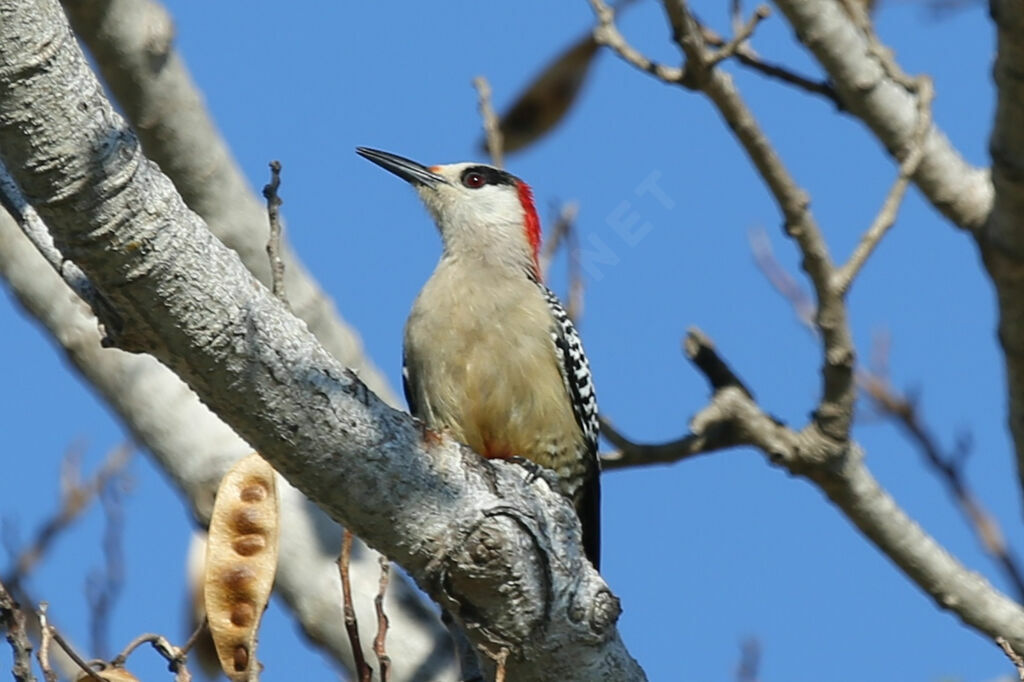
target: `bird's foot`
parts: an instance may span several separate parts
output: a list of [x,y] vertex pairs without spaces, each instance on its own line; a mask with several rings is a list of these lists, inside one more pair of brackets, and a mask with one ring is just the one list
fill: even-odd
[[559,483],[557,475],[555,472],[531,460],[521,456],[511,456],[506,460],[524,468],[527,472],[526,483],[530,484],[534,483],[537,479],[543,479],[552,490],[559,490]]

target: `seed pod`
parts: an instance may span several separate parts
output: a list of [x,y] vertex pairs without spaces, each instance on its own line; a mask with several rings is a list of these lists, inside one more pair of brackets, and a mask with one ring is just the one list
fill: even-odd
[[575,101],[590,69],[599,46],[589,32],[556,58],[532,81],[500,119],[499,125],[504,141],[504,152],[515,152],[530,145],[552,129],[559,123]]
[[224,477],[218,490],[209,527],[205,582],[205,606],[210,630],[223,671],[228,678],[236,682],[248,680],[256,668],[255,649],[259,623],[269,598],[277,563],[279,515],[274,469],[255,452],[237,462]]

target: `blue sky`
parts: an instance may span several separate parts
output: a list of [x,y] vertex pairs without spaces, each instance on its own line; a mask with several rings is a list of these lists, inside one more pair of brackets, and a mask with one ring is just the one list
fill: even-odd
[[[500,109],[551,58],[593,24],[587,2],[452,3],[290,3],[288,11],[242,2],[197,3],[171,2],[181,49],[221,129],[255,187],[263,186],[270,158],[284,162],[283,198],[291,242],[364,340],[373,358],[398,387],[405,314],[440,253],[437,233],[407,186],[353,154],[355,145],[383,148],[430,164],[481,159],[473,75],[489,77]],[[791,423],[803,425],[819,394],[819,349],[752,262],[749,231],[765,229],[782,264],[796,273],[799,258],[779,230],[779,214],[741,151],[706,101],[691,92],[669,88],[604,53],[566,124],[529,151],[509,158],[508,168],[532,184],[546,226],[557,200],[578,200],[582,243],[609,245],[618,262],[588,268],[583,333],[603,411],[630,437],[653,441],[677,437],[707,398],[706,386],[680,353],[681,336],[693,324],[708,333],[768,411]],[[789,478],[752,451],[730,451],[667,467],[610,472],[604,476],[604,576],[623,602],[622,636],[652,680],[731,680],[745,637],[761,640],[763,680],[989,680],[1010,671],[999,649],[939,610],[806,482]],[[950,227],[912,189],[897,224],[865,268],[850,297],[851,318],[860,356],[866,358],[874,333],[890,334],[892,379],[899,388],[920,388],[922,414],[945,445],[967,430],[974,436],[968,480],[1021,547],[1020,503],[1005,424],[1004,382],[996,338],[994,298],[971,239]],[[0,405],[6,453],[0,512],[27,538],[53,508],[60,456],[72,442],[85,442],[90,465],[125,437],[102,404],[71,374],[51,344],[7,297],[1,297]],[[879,207],[896,169],[859,122],[837,114],[829,104],[727,66],[795,176],[807,188],[835,258],[844,261]],[[923,3],[884,3],[876,22],[908,73],[928,72],[936,82],[935,119],[970,162],[984,165],[994,95],[990,75],[994,33],[981,3],[936,19]],[[182,571],[190,521],[176,493],[143,457],[133,463],[135,485],[126,507],[127,586],[112,623],[115,646],[146,630],[180,635]],[[862,409],[854,432],[874,473],[909,513],[961,560],[1003,586],[942,487],[895,428]],[[95,509],[57,546],[29,584],[76,640],[86,641],[84,575],[100,562],[101,515]],[[318,653],[295,654],[301,639],[274,605],[269,613],[260,651],[268,680],[294,679],[296,659],[308,666],[309,679],[334,679]],[[625,14],[620,26],[633,43],[657,59],[678,63],[659,7],[648,0]],[[817,73],[780,16],[774,15],[759,27],[753,44],[765,57]],[[626,244],[612,225],[624,209],[650,225],[638,243]],[[719,31],[727,26],[725,3],[701,2],[695,9]],[[654,176],[672,206],[635,189]],[[154,680],[164,667],[144,653],[142,671]],[[551,274],[552,288],[565,293],[564,261]]]

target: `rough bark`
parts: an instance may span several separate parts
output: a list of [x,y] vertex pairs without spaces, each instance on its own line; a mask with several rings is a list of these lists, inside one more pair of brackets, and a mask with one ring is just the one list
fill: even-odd
[[[886,69],[883,60],[886,56],[855,23],[839,1],[832,0],[776,0],[776,4],[792,25],[798,38],[812,53],[827,73],[846,110],[865,123],[897,160],[902,160],[913,148],[918,109],[915,96]],[[973,167],[965,161],[938,126],[933,124],[926,140],[922,159],[913,177],[915,183],[929,201],[958,227],[977,231],[985,221],[993,201],[992,183],[987,170]]]
[[[236,253],[262,283],[270,282],[270,266],[265,250],[268,234],[267,214],[262,200],[254,194],[212,120],[180,54],[174,48],[174,22],[161,5],[147,0],[103,0],[63,3],[75,31],[93,55],[101,75],[139,137],[144,153],[169,177],[188,206],[202,217],[212,232]],[[337,359],[360,374],[369,387],[391,405],[400,404],[388,383],[365,353],[356,332],[341,319],[332,303],[288,245],[284,245],[285,287],[291,308]]]
[[[234,461],[252,449],[206,407],[180,379],[153,358],[101,348],[97,320],[39,255],[7,214],[0,215],[0,272],[23,307],[45,327],[64,351],[68,359],[117,414],[136,440],[145,444],[156,462],[190,503],[198,520],[207,520],[219,479]],[[282,549],[275,586],[308,637],[350,670],[353,656],[342,626],[340,588],[336,560],[341,534],[340,527],[286,483],[280,487],[282,503]],[[432,612],[421,605],[412,587],[396,574],[388,594],[392,633],[389,645],[395,660],[392,668],[395,680],[450,679],[454,674],[447,635]],[[351,570],[355,593],[368,596],[355,602],[361,622],[373,623],[374,615],[369,596],[376,592],[379,569],[374,553],[365,548],[354,554]]]
[[1024,228],[1024,95],[1024,5],[1012,0],[993,0],[990,6],[997,30],[997,54],[993,70],[997,91],[996,113],[990,143],[995,201],[983,229],[975,235],[986,267],[995,285],[999,310],[999,336],[1005,356],[1009,405],[1008,421],[1015,445],[1020,486],[1024,491]]
[[577,521],[569,504],[542,479],[532,480],[514,463],[490,463],[387,406],[319,344],[302,323],[288,313],[184,204],[160,169],[143,156],[131,129],[110,109],[76,45],[60,11],[53,1],[24,0],[0,5],[0,146],[5,164],[50,228],[60,252],[78,264],[121,316],[106,329],[116,346],[152,353],[184,379],[208,405],[292,482],[332,516],[404,567],[430,595],[456,616],[475,643],[497,656],[508,651],[508,678],[546,680],[643,679],[643,674],[622,643],[615,627],[619,609],[617,600],[582,555]]
[[[204,217],[213,233],[237,251],[248,268],[263,282],[268,278],[265,210],[250,189],[210,118],[179,54],[173,48],[173,23],[162,6],[145,0],[116,0],[112,2],[64,2],[67,13],[143,143],[144,151],[164,168],[191,208]],[[64,349],[73,365],[92,383],[192,505],[197,518],[205,519],[219,477],[246,445],[204,407],[180,380],[159,363],[129,355],[100,352],[95,319],[79,304],[5,216],[0,221],[0,270],[27,311],[37,317]],[[277,588],[306,634],[341,664],[351,669],[352,654],[339,617],[340,593],[335,560],[341,529],[289,487],[284,494],[287,549],[282,555]],[[453,675],[446,631],[399,573],[392,582],[388,606],[397,658],[391,672],[395,679],[446,679]],[[285,245],[286,287],[295,311],[334,355],[358,372],[373,390],[393,405],[396,396],[363,352],[357,335],[348,327],[293,253]],[[372,552],[357,549],[351,568],[357,593],[372,594],[377,585],[378,567]],[[374,615],[369,602],[356,601],[362,623],[371,623]]]

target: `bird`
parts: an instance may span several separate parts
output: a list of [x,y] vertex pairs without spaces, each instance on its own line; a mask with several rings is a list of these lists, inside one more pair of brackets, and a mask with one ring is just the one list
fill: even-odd
[[436,268],[416,298],[405,326],[403,350],[403,388],[411,413],[429,427],[447,433],[487,459],[510,459],[554,471],[560,491],[572,502],[580,519],[584,554],[598,570],[600,561],[600,468],[597,452],[599,429],[597,403],[590,369],[579,335],[556,295],[543,283],[539,263],[541,230],[530,186],[513,174],[494,166],[470,162],[428,166],[385,151],[358,146],[356,153],[413,185],[441,234],[442,252]]

